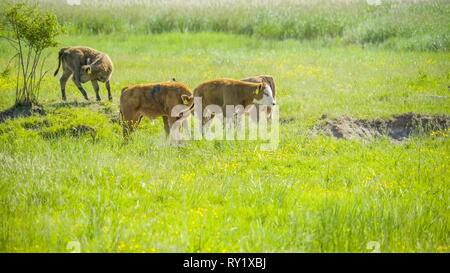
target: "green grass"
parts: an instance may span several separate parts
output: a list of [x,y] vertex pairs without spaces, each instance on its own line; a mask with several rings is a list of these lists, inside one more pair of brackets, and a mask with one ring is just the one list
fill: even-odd
[[317,40],[324,44],[353,44],[403,50],[432,51],[448,51],[450,47],[449,23],[450,7],[448,1],[439,0],[421,1],[389,1],[383,0],[380,6],[369,5],[366,0],[352,1],[328,1],[324,0],[312,1],[279,0],[271,1],[258,1],[208,0],[189,1],[175,0],[161,2],[157,1],[127,1],[128,5],[119,0],[107,1],[81,1],[82,6],[71,6],[60,0],[41,0],[37,2],[43,7],[54,11],[69,33],[90,34],[137,33],[143,34],[173,32],[223,32],[253,36],[269,39],[294,39],[302,41]]
[[[85,45],[107,52],[115,63],[116,70],[113,75],[113,102],[82,104],[82,96],[72,82],[68,83],[67,93],[70,104],[61,105],[58,77],[46,76],[41,93],[41,100],[47,115],[10,120],[0,124],[0,252],[66,252],[69,241],[79,241],[83,252],[366,252],[369,241],[378,241],[382,252],[449,252],[449,138],[442,136],[414,136],[407,142],[393,143],[385,137],[371,141],[343,140],[315,134],[311,129],[323,113],[328,113],[330,118],[345,114],[361,118],[383,117],[409,111],[433,114],[448,114],[449,53],[443,52],[392,51],[380,48],[363,49],[357,46],[324,47],[317,41],[304,43],[294,40],[265,40],[237,34],[203,33],[169,33],[157,35],[68,35],[61,38],[62,46]],[[117,113],[120,88],[128,84],[165,81],[174,77],[193,88],[202,81],[218,77],[241,78],[261,74],[273,74],[277,84],[281,118],[293,118],[292,122],[280,125],[280,146],[274,151],[259,151],[255,142],[194,141],[180,147],[164,143],[162,122],[144,120],[144,124],[126,145],[122,140],[120,124],[109,121]],[[6,109],[14,103],[14,75],[0,77],[0,109]],[[11,51],[1,42],[0,68],[5,68]],[[53,49],[47,66],[53,72],[56,67],[57,49]],[[92,99],[94,95],[91,85],[84,85]],[[106,89],[101,85],[101,96],[106,100]],[[89,130],[79,132],[80,126]]]

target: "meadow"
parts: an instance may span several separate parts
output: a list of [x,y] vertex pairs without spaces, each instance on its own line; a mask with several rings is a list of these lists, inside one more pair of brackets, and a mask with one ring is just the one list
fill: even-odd
[[450,47],[449,22],[450,6],[446,0],[427,0],[379,1],[380,5],[368,5],[367,2],[376,2],[376,0],[337,0],[333,1],[323,0],[266,0],[250,1],[228,0],[189,0],[149,1],[133,0],[122,1],[114,0],[98,0],[82,1],[84,5],[76,6],[63,5],[57,0],[38,0],[44,7],[55,12],[58,16],[59,20],[71,33],[90,34],[134,33],[147,34],[170,32],[223,32],[276,40],[291,39],[302,40],[318,40],[323,44],[356,44],[364,46],[376,45],[383,48],[428,51],[448,51]]
[[[422,39],[420,35],[409,37],[396,36],[375,44],[343,41],[345,37],[304,39],[296,37],[268,38],[264,36],[205,28],[186,32],[176,28],[160,31],[94,31],[80,26],[59,37],[62,46],[85,45],[107,52],[116,65],[112,80],[113,101],[108,103],[105,86],[100,83],[102,102],[85,102],[71,80],[67,86],[68,103],[61,103],[58,77],[50,76],[57,66],[57,48],[50,49],[47,65],[50,70],[41,87],[40,102],[46,113],[12,119],[0,123],[0,252],[70,252],[74,242],[79,242],[81,252],[436,252],[449,252],[449,139],[447,133],[415,135],[404,141],[394,141],[387,137],[371,139],[337,139],[312,129],[325,114],[327,120],[345,115],[360,118],[374,118],[409,112],[449,115],[448,87],[450,62],[448,47],[408,47],[413,39]],[[129,84],[165,81],[175,78],[193,88],[203,81],[219,77],[241,78],[269,73],[276,80],[280,117],[280,144],[275,151],[260,151],[256,141],[191,141],[182,145],[171,145],[165,141],[162,120],[145,120],[128,143],[124,143],[118,116],[118,101],[121,88]],[[14,105],[14,75],[5,69],[13,51],[0,40],[0,111]],[[84,84],[89,96],[94,99],[94,92],[90,84]],[[427,37],[437,33],[445,33],[441,26]],[[449,4],[441,4],[448,16]],[[431,23],[440,26],[442,22],[437,19]]]

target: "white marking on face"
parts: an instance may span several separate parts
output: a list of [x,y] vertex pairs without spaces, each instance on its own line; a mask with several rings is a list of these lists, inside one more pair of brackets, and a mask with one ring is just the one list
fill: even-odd
[[254,99],[253,103],[258,104],[267,105],[271,106],[276,104],[276,102],[274,98],[273,99],[273,95],[271,87],[268,85],[267,84],[263,91],[263,98],[259,100],[255,99]]

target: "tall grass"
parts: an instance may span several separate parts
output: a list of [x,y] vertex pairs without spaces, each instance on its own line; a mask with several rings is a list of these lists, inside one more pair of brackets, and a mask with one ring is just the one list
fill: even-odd
[[158,33],[175,31],[180,32],[191,32],[208,31],[250,35],[271,39],[290,39],[305,40],[318,39],[325,42],[352,43],[363,45],[379,45],[391,48],[430,51],[443,50],[447,52],[450,48],[450,37],[448,33],[450,26],[450,4],[446,1],[385,1],[379,6],[370,5],[365,1],[300,1],[286,0],[264,1],[225,0],[215,1],[210,0],[190,1],[173,0],[169,1],[82,1],[80,6],[69,6],[66,1],[48,0],[37,1],[46,8],[54,10],[62,23],[73,33],[95,34],[104,33],[131,32],[139,34]]

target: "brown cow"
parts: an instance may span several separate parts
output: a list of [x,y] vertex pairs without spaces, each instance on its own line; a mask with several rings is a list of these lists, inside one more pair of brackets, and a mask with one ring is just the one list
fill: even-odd
[[[274,100],[276,95],[275,83],[272,76],[268,75],[259,75],[261,76],[256,76],[243,79],[240,80],[243,81],[256,83],[260,83],[265,82],[269,84],[272,90],[272,93]],[[268,106],[267,111],[269,118],[271,117],[272,107],[270,106]],[[257,110],[257,121],[259,118],[259,106],[257,105],[255,105]]]
[[[222,107],[222,113],[226,116],[226,106],[231,105],[236,106],[241,105],[244,107],[254,104],[262,104],[272,106],[276,104],[272,94],[272,91],[270,85],[264,82],[260,83],[254,83],[231,79],[217,79],[213,80],[207,81],[199,85],[194,91],[194,97],[202,97],[202,106],[206,107],[210,105],[217,105]],[[204,124],[215,116],[212,115],[208,118],[203,117],[202,122]],[[194,102],[192,102],[187,111],[192,111],[195,107]]]
[[123,121],[123,134],[125,138],[128,136],[139,123],[142,117],[145,116],[151,119],[163,117],[164,126],[166,134],[169,135],[171,126],[177,119],[177,117],[171,117],[171,112],[174,106],[184,104],[184,101],[191,102],[193,97],[191,92],[186,85],[180,82],[172,81],[168,82],[132,85],[123,88],[120,100],[120,110]]
[[107,88],[109,101],[113,99],[112,98],[110,87],[110,80],[113,70],[113,63],[107,54],[88,47],[80,46],[61,48],[58,55],[58,67],[54,74],[56,77],[62,62],[63,74],[60,79],[60,83],[62,96],[62,100],[66,100],[65,88],[67,81],[73,73],[73,81],[86,100],[89,100],[86,92],[83,88],[81,84],[86,82],[91,81],[96,94],[97,101],[100,101],[98,81],[104,82]]

